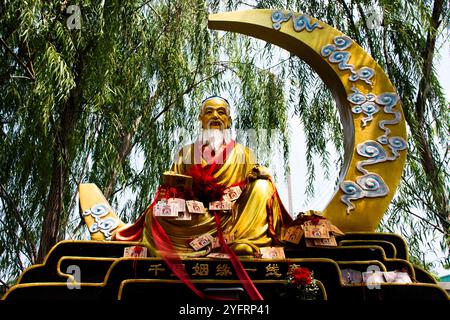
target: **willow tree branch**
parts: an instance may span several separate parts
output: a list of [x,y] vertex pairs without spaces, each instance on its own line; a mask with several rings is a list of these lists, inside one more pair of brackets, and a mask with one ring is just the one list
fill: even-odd
[[357,4],[358,12],[360,13],[363,24],[367,37],[366,36],[370,50],[371,55],[375,55],[375,47],[374,45],[369,27],[368,28],[367,18],[361,5],[362,4],[358,2]]
[[411,183],[406,179],[401,180],[403,181],[404,185],[408,188],[410,196],[416,201],[423,204],[425,208],[423,208],[435,214],[438,215],[431,199],[427,199],[417,192],[418,191],[417,186],[411,185]]
[[139,173],[135,174],[134,178],[131,181],[117,189],[110,195],[113,196],[117,193],[136,183],[136,182],[138,179],[142,174],[144,170],[144,168],[142,168]]
[[[214,74],[204,78],[195,83],[190,85],[180,96],[185,96],[183,95],[187,94],[200,84],[208,80],[216,77],[221,74],[227,70],[226,68],[223,69],[215,73]],[[168,103],[152,120],[152,122],[154,122],[158,120],[164,113],[168,111],[175,102],[176,99],[174,99]]]
[[163,92],[162,86],[158,85],[157,89],[144,106],[142,111],[140,115],[135,119],[131,128],[128,132],[124,132],[121,136],[121,141],[119,150],[113,164],[113,170],[110,178],[104,190],[104,195],[106,199],[110,199],[114,192],[114,188],[116,181],[118,173],[117,168],[128,156],[133,148],[136,142],[132,141],[142,121],[144,115],[148,114],[150,109],[156,102],[159,98]]
[[436,229],[438,231],[445,235],[446,233],[443,229],[435,224],[431,223],[429,220],[414,213],[411,210],[407,209],[403,209],[405,210],[410,214],[414,216],[422,221]]
[[31,70],[28,67],[14,52],[6,43],[3,39],[3,38],[0,37],[0,42],[5,49],[11,54],[16,62],[21,65],[23,69],[24,69],[29,76],[29,79],[33,81],[35,80],[35,76]]
[[[79,186],[83,180],[85,176],[88,167],[89,161],[88,161],[93,145],[94,144],[90,143],[87,148],[86,155],[83,162],[84,164],[81,174],[80,173],[78,180],[72,172],[72,170],[70,170],[71,175],[72,179],[76,186]],[[74,209],[76,201],[76,198],[78,194],[78,191],[73,193],[73,195],[70,202],[68,210],[69,216]],[[84,225],[84,220],[82,216],[80,214],[80,223],[72,233],[72,239],[75,232],[75,231],[83,225]],[[98,117],[96,123],[95,128],[96,132],[100,123],[100,119]],[[62,228],[62,230],[66,230],[67,225],[69,221],[68,217],[64,223],[64,228]],[[90,124],[87,128],[93,127],[94,122],[94,118],[90,120]]]
[[5,289],[9,289],[11,287],[1,279],[0,278],[0,283],[5,287],[7,288]]
[[[19,247],[19,241],[16,233],[12,229],[8,227],[4,221],[0,219],[0,223],[4,226],[4,231],[5,229],[8,235],[12,240],[12,247],[14,247],[16,257],[16,261],[21,271],[22,270],[23,272],[23,266],[21,260],[21,255],[22,255],[21,251]],[[5,201],[3,198],[2,200],[2,204],[4,207],[5,203]],[[30,258],[28,252],[24,254],[29,256],[28,257],[31,261],[31,256]]]
[[0,197],[2,197],[8,205],[12,212],[15,218],[22,230],[27,244],[27,251],[29,255],[32,262],[36,261],[37,253],[36,247],[34,243],[31,239],[29,231],[26,225],[21,217],[21,214],[16,206],[14,201],[1,183],[0,186]]
[[356,39],[359,44],[362,44],[362,42],[359,35],[358,29],[357,29],[355,21],[353,17],[354,16],[351,11],[346,2],[346,0],[339,0],[339,1],[343,7],[348,19],[349,19],[351,26],[354,32],[354,35]]

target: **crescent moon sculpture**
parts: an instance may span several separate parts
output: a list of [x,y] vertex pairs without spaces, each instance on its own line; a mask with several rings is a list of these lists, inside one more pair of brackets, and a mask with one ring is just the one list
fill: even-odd
[[290,52],[309,64],[322,79],[331,91],[337,103],[344,131],[344,164],[341,170],[339,187],[322,214],[343,231],[374,231],[378,225],[389,205],[399,184],[407,154],[406,127],[399,96],[386,74],[373,58],[362,48],[345,34],[322,22],[305,14],[279,10],[265,10],[250,10],[213,14],[209,15],[208,26],[212,29],[235,32],[254,37],[278,46]]

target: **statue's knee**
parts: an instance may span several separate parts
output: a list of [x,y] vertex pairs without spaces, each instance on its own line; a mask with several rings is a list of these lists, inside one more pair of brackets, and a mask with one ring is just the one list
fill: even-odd
[[271,180],[263,179],[258,179],[251,182],[251,188],[253,192],[263,193],[265,194],[269,194],[273,191],[273,187],[271,182],[269,181]]

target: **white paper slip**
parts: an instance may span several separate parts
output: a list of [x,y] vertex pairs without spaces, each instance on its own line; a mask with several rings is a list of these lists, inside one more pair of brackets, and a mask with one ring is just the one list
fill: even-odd
[[185,211],[180,211],[178,213],[178,217],[174,219],[176,220],[181,221],[190,221],[192,220],[192,216],[189,212]]
[[209,210],[231,210],[232,208],[232,203],[228,201],[215,201],[209,203]]
[[260,250],[261,258],[266,259],[284,259],[285,257],[284,251],[283,247],[261,247]]
[[205,214],[206,212],[203,203],[199,201],[189,200],[186,201],[186,206],[189,213],[194,214]]
[[197,251],[205,247],[210,244],[213,240],[213,237],[209,234],[205,234],[196,238],[189,243],[190,246],[196,251]]
[[172,203],[170,204],[164,200],[159,200],[155,206],[154,205],[153,212],[154,216],[161,217],[173,218],[177,218],[178,216],[178,208],[176,204]]
[[233,187],[227,188],[224,192],[223,200],[231,202],[237,200],[240,196],[242,192],[241,188],[239,186],[235,186]]
[[128,247],[125,247],[124,250],[124,257],[147,257],[147,249],[146,247],[138,246],[132,246]]
[[229,254],[223,253],[211,253],[206,256],[208,258],[225,259],[230,259],[230,258]]
[[180,212],[181,211],[185,211],[186,203],[187,202],[183,199],[179,198],[169,198],[168,200],[168,204],[174,205],[176,209]]

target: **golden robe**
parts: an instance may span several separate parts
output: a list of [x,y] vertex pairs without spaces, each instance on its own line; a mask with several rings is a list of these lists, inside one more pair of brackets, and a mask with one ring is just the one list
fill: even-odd
[[[273,226],[272,230],[276,235],[280,234],[282,220],[287,223],[290,218],[283,206],[273,183],[270,179],[256,179],[250,182],[248,175],[256,165],[254,154],[247,148],[233,142],[231,147],[227,148],[224,153],[218,153],[217,158],[209,158],[204,156],[196,144],[192,144],[184,148],[179,154],[172,167],[172,171],[181,174],[187,174],[193,164],[199,164],[203,167],[208,165],[212,161],[218,163],[213,175],[218,183],[226,187],[247,181],[241,195],[234,205],[230,214],[221,214],[221,225],[224,232],[235,233],[235,242],[230,246],[239,255],[251,255],[255,252],[259,252],[259,247],[270,246],[274,237],[270,235],[269,226]],[[180,221],[164,218],[156,218],[171,240],[174,248],[182,256],[201,256],[205,254],[206,250],[195,251],[189,246],[189,242],[195,238],[206,233],[215,236],[217,231],[214,215],[208,212],[204,215],[192,215],[192,221]],[[142,236],[142,242],[150,251],[152,255],[158,256],[152,237],[151,218],[151,207],[145,218],[145,226]]]

